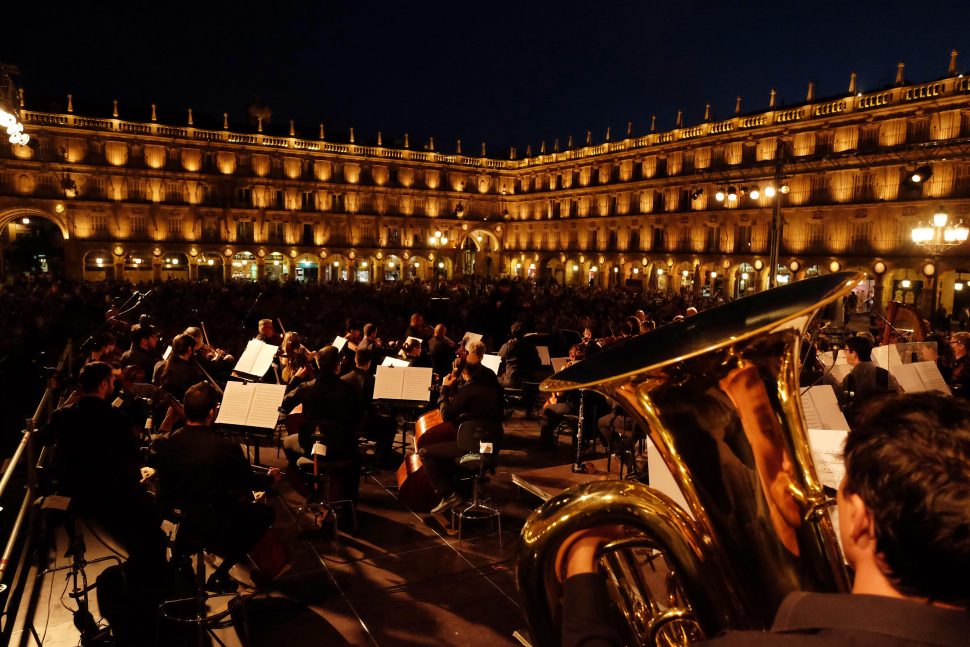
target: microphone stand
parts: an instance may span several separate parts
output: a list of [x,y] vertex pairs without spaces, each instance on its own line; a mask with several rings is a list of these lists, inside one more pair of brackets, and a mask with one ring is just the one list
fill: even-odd
[[245,330],[246,326],[246,323],[249,319],[263,295],[263,292],[260,292],[257,296],[255,300],[240,322],[239,326],[241,330]]

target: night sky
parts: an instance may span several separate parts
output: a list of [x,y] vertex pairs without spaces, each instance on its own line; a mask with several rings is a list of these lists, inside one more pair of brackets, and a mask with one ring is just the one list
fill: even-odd
[[465,154],[477,154],[484,138],[491,156],[516,145],[522,155],[527,145],[560,138],[563,146],[571,133],[581,145],[588,129],[599,143],[610,125],[614,139],[623,138],[629,120],[636,134],[647,132],[651,113],[657,115],[658,130],[673,128],[677,109],[683,109],[685,126],[701,122],[705,103],[711,102],[714,120],[733,116],[736,95],[743,96],[743,112],[763,111],[774,86],[781,104],[804,101],[808,80],[816,83],[816,98],[845,93],[850,71],[858,71],[861,92],[892,84],[898,60],[905,61],[907,80],[922,81],[944,76],[952,47],[961,51],[959,70],[970,72],[970,1],[830,2],[641,1],[531,2],[312,2],[182,2],[20,2],[12,14],[21,27],[6,27],[0,45],[0,61],[19,65],[28,108],[62,110],[67,92],[73,93],[76,113],[110,115],[111,99],[118,98],[122,118],[147,121],[150,103],[158,103],[160,122],[185,124],[185,108],[193,107],[197,126],[220,126],[224,110],[242,130],[250,100],[257,94],[273,111],[273,130],[287,130],[289,118],[296,119],[298,135],[316,138],[318,122],[325,122],[329,139],[345,140],[347,127],[354,126],[358,143],[373,143],[381,129],[385,145],[400,145],[407,130],[416,149],[434,135],[437,150],[452,153],[460,136]]

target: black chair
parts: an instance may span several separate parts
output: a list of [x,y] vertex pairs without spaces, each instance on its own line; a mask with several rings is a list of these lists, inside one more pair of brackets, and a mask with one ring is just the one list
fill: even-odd
[[[169,509],[164,516],[176,526],[174,542],[170,536],[173,563],[186,566],[191,563],[194,554],[194,586],[191,596],[166,600],[158,606],[158,624],[156,628],[156,645],[162,632],[161,624],[163,620],[179,625],[194,625],[196,629],[196,644],[200,647],[208,646],[213,639],[218,645],[225,645],[213,631],[233,626],[232,614],[238,609],[242,612],[243,633],[246,633],[245,625],[247,621],[244,610],[243,599],[239,592],[213,593],[208,590],[206,574],[206,554],[210,551],[203,534],[188,532],[184,529],[194,525],[191,521],[187,524],[185,515],[180,509]],[[231,598],[224,610],[210,611],[210,601],[219,598]],[[197,521],[199,515],[216,516],[210,505],[192,512]]]
[[305,511],[313,514],[315,526],[322,526],[329,518],[333,521],[335,542],[338,538],[336,506],[349,506],[351,513],[354,533],[358,530],[355,498],[331,499],[333,481],[352,472],[354,477],[360,478],[359,460],[345,456],[350,452],[356,455],[358,448],[356,437],[348,440],[344,436],[344,430],[339,423],[327,421],[304,423],[310,427],[301,429],[301,445],[308,441],[311,458],[302,457],[296,461],[296,465],[305,481],[312,489],[304,505],[297,510],[298,519]]
[[[473,493],[472,500],[464,509],[452,509],[452,526],[457,516],[460,551],[463,539],[464,521],[488,519],[490,523],[492,518],[496,518],[499,537],[499,545],[502,546],[501,511],[497,508],[489,505],[490,500],[481,498],[481,485],[489,481],[486,471],[490,470],[494,473],[500,448],[504,439],[504,428],[500,422],[475,420],[463,422],[459,427],[456,444],[465,454],[456,460],[458,467],[469,475],[461,480],[471,480],[473,484]],[[491,451],[482,451],[487,449],[482,443],[490,443]]]

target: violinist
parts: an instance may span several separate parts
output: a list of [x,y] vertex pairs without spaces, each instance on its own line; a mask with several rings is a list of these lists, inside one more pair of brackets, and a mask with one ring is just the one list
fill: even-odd
[[457,347],[456,343],[447,337],[447,330],[445,324],[438,324],[434,329],[434,334],[429,341],[429,355],[432,365],[435,374],[442,376],[446,375],[451,371],[452,361],[455,357]]
[[196,341],[195,352],[193,359],[198,362],[202,369],[211,375],[224,378],[230,373],[235,363],[235,358],[222,349],[211,346],[207,343],[203,329],[195,326],[186,328],[183,334],[189,335]]
[[354,357],[359,345],[363,341],[362,325],[358,322],[352,319],[348,318],[345,323],[345,331],[343,335],[347,342],[339,352],[339,375],[344,375],[354,369]]
[[275,330],[274,324],[272,319],[260,319],[258,323],[258,335],[254,338],[270,345],[280,346],[282,342],[280,335]]
[[107,332],[103,332],[96,334],[83,345],[82,350],[86,353],[85,364],[93,362],[102,361],[115,366],[120,358],[115,356],[116,344],[116,340],[115,336]]
[[409,366],[414,367],[422,367],[433,368],[430,356],[423,352],[422,342],[412,339],[403,346],[402,351],[405,360],[409,362]]
[[425,323],[424,317],[419,313],[413,313],[410,318],[408,327],[406,331],[406,336],[418,338],[423,342],[427,342],[432,337],[434,333],[433,329]]
[[516,322],[511,327],[509,340],[501,348],[498,354],[503,359],[504,371],[499,377],[500,382],[504,387],[521,388],[524,381],[532,379],[534,373],[540,366],[540,361],[534,345],[524,340],[525,328],[521,322]]
[[172,351],[168,359],[159,364],[153,382],[175,397],[180,401],[188,388],[204,379],[202,374],[192,361],[195,350],[195,338],[183,333],[175,337],[172,342]]
[[312,380],[316,375],[313,362],[316,354],[310,351],[303,345],[301,336],[296,331],[289,331],[284,335],[281,347],[282,351],[280,359],[282,369],[281,374],[282,381],[287,385],[287,390],[294,388],[300,384]]

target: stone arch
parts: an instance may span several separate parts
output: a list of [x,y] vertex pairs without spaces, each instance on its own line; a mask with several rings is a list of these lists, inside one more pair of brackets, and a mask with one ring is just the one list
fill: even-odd
[[2,210],[0,210],[0,228],[4,227],[12,221],[25,217],[31,218],[36,217],[42,218],[49,221],[58,227],[62,234],[64,241],[70,239],[70,234],[69,229],[65,215],[66,211],[62,215],[53,214],[45,210],[38,209],[33,207],[19,207]]

